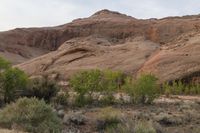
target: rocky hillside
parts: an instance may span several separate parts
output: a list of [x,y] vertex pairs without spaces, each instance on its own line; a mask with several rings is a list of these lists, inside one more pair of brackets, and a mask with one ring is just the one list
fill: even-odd
[[11,60],[14,63],[20,68],[26,71],[29,75],[33,76],[48,73],[51,77],[63,80],[67,79],[71,74],[81,69],[88,69],[93,68],[108,69],[121,70],[136,76],[140,73],[145,72],[151,72],[157,75],[161,81],[170,80],[181,78],[185,80],[194,80],[198,81],[200,76],[200,16],[198,15],[179,17],[171,17],[160,19],[154,19],[140,20],[120,13],[107,10],[102,10],[87,18],[75,20],[67,24],[55,27],[36,28],[24,29],[17,29],[0,33],[0,54]]

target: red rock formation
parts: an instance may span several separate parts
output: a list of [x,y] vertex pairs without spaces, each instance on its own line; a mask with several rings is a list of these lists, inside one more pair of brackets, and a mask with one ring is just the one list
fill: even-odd
[[[161,19],[155,19],[139,20],[129,16],[108,10],[102,10],[87,18],[74,20],[73,22],[63,25],[55,27],[18,29],[0,33],[1,55],[11,54],[6,58],[13,60],[13,54],[18,56],[23,59],[15,59],[14,63],[25,62],[24,63],[17,65],[31,75],[37,75],[47,73],[51,74],[55,73],[59,73],[61,78],[66,79],[73,72],[81,69],[98,68],[104,69],[105,68],[116,69],[122,70],[135,75],[144,71],[147,72],[153,72],[162,80],[169,80],[179,78],[200,71],[200,52],[199,38],[200,30],[200,19],[199,15],[179,17],[172,17]],[[38,49],[42,52],[35,53]],[[47,55],[41,55],[47,52],[49,52]],[[30,59],[31,61],[23,62]]]

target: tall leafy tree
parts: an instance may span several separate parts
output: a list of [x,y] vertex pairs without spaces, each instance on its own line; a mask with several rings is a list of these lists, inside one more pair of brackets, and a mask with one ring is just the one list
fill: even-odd
[[11,63],[1,57],[0,58],[0,91],[2,96],[3,96],[5,104],[6,103],[8,103],[14,100],[20,93],[20,92],[26,88],[28,81],[28,76],[22,71],[17,68],[13,68],[11,67]]

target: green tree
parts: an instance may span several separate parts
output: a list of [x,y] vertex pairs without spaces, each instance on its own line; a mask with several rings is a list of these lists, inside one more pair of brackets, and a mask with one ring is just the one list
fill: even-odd
[[159,91],[157,83],[157,79],[154,75],[150,74],[143,74],[136,80],[132,81],[132,79],[128,78],[124,81],[126,81],[124,86],[123,87],[126,92],[131,96],[134,103],[139,103],[148,104],[152,103],[154,99],[158,96],[159,96],[160,91]]
[[[91,96],[93,92],[96,92],[102,90],[103,85],[102,82],[102,72],[99,70],[88,70],[86,71],[82,71],[77,73],[71,77],[70,82],[70,86],[77,92],[78,96],[76,98],[76,105],[81,106],[82,106],[90,102],[91,102],[92,96]],[[86,94],[88,95],[87,97],[85,96]]]
[[1,73],[0,80],[1,78],[1,92],[3,95],[5,104],[6,103],[8,103],[14,100],[15,100],[15,98],[21,94],[24,89],[26,89],[28,82],[28,76],[22,71],[17,68],[9,68],[7,69]]
[[159,92],[157,83],[157,79],[154,75],[150,74],[142,74],[136,81],[134,89],[134,100],[137,104],[138,102],[141,103],[148,103],[148,104],[153,102],[154,99],[158,96]]

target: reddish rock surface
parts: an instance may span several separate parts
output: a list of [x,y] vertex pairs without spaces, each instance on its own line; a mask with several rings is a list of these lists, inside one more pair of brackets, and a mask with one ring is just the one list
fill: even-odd
[[200,75],[200,16],[198,15],[179,17],[170,17],[162,19],[154,19],[140,20],[120,13],[107,10],[102,10],[87,18],[74,20],[73,22],[63,25],[55,27],[38,28],[18,29],[0,33],[0,54],[6,57],[16,64],[21,63],[16,66],[21,68],[31,75],[38,75],[47,73],[51,75],[58,74],[60,79],[66,79],[73,73],[81,69],[89,69],[94,68],[107,69],[122,70],[135,76],[143,72],[151,72],[155,74],[159,77],[160,81],[171,80],[181,78],[197,79]]

